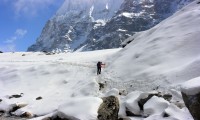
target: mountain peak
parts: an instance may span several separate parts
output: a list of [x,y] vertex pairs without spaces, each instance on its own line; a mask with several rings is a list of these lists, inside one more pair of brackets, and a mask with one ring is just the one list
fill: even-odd
[[57,15],[63,15],[76,12],[86,13],[88,13],[84,15],[88,15],[92,16],[95,20],[100,19],[103,17],[106,17],[106,19],[110,19],[120,7],[124,0],[65,0],[65,1],[61,7],[57,12]]
[[168,0],[170,1],[162,0],[143,0],[139,1],[133,0],[66,0],[53,18],[48,21],[43,30],[42,33],[35,44],[28,48],[28,51],[52,51],[56,49],[62,50],[77,51],[84,51],[102,49],[115,48],[120,47],[122,42],[127,38],[131,36],[136,32],[143,31],[149,29],[159,23],[166,18],[170,16],[185,5],[193,1],[194,0]]

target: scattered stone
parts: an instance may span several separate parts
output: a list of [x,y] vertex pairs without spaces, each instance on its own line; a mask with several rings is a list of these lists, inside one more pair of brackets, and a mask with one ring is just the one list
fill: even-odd
[[9,96],[9,99],[15,98],[19,98],[22,97],[23,93],[19,94],[21,95],[16,94],[11,96]]
[[28,112],[24,112],[24,113],[20,115],[20,117],[25,118],[30,118],[34,116],[32,114]]
[[170,101],[171,101],[172,97],[172,95],[168,94],[166,94],[162,96],[165,100]]
[[152,90],[158,90],[159,88],[159,86],[157,86],[157,87]]
[[119,93],[119,95],[123,95],[126,96],[128,94],[126,90],[120,90]]
[[0,116],[2,116],[5,112],[5,111],[0,110]]
[[102,90],[105,86],[105,84],[101,83],[99,83],[99,90]]
[[102,98],[103,100],[103,102],[100,106],[98,110],[98,120],[118,120],[119,105],[119,101],[117,97],[113,96],[111,96]]
[[163,117],[169,117],[170,115],[166,113],[165,114],[164,112]]
[[9,97],[9,99],[16,98],[20,98],[22,96],[20,95],[13,95]]
[[130,43],[135,39],[130,39],[132,40],[126,41],[121,44],[122,48],[126,47],[129,43]]
[[41,95],[40,97],[37,97],[36,100],[41,100],[42,99]]
[[48,55],[54,55],[56,53],[50,52],[48,52],[44,54]]
[[195,120],[200,120],[200,113],[199,115],[200,107],[200,93],[199,93],[195,95],[186,95],[186,94],[182,92],[183,99],[187,108],[188,108],[190,112],[194,119]]
[[9,113],[11,116],[13,111],[14,112],[19,109],[24,107],[28,105],[26,104],[12,104],[11,107],[10,111],[9,109]]

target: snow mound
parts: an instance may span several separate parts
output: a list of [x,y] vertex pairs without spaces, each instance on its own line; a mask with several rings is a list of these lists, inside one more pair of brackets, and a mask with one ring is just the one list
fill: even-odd
[[187,94],[188,95],[194,95],[200,93],[200,77],[199,77],[192,79],[182,84],[181,88],[183,93]]
[[102,99],[95,97],[87,97],[85,98],[79,98],[68,100],[65,104],[60,106],[58,110],[59,111],[67,115],[73,116],[77,116],[75,117],[78,118],[82,120],[92,120],[97,118],[97,112],[100,105],[103,102]]
[[141,99],[143,99],[149,96],[147,95],[149,94],[145,93],[139,91],[135,91],[130,93],[126,96],[125,105],[132,113],[133,113],[137,115],[140,115],[141,110],[140,112],[140,106],[139,108],[138,101]]
[[144,104],[144,114],[148,116],[151,115],[161,115],[165,109],[169,106],[169,102],[163,99],[164,98],[160,98],[158,97],[154,96]]
[[[193,78],[200,76],[200,58],[200,27],[198,27],[200,24],[200,9],[199,5],[195,1],[159,24],[151,29],[143,32],[138,33],[128,39],[127,41],[134,40],[118,53],[111,57],[110,63],[111,63],[107,71],[106,78],[108,75],[110,79],[117,81],[123,81],[124,84],[128,82],[128,87],[129,91],[136,90],[151,90],[156,88],[156,87],[164,89],[169,88],[175,88],[181,84],[181,83]],[[129,85],[132,84],[132,87]]]

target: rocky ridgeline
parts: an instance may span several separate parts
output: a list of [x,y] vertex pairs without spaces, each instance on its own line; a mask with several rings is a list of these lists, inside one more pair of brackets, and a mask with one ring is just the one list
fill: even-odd
[[41,34],[34,45],[30,46],[27,51],[73,51],[81,48],[81,51],[93,50],[97,50],[111,48],[116,48],[120,47],[122,42],[127,38],[131,36],[136,32],[143,31],[151,28],[166,18],[170,16],[178,10],[187,4],[194,0],[153,0],[138,1],[132,0],[115,0],[111,3],[107,3],[96,5],[96,1],[93,3],[88,5],[83,9],[69,9],[75,7],[80,1],[76,0],[74,1],[70,0],[63,4],[71,4],[70,8],[66,6],[60,7],[66,11],[52,17],[46,24]]

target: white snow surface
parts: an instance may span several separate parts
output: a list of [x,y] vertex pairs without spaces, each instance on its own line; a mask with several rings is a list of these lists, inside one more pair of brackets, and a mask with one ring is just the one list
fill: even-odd
[[182,84],[181,89],[182,92],[188,95],[192,95],[199,94],[200,92],[200,77],[196,77],[198,78],[195,78],[186,82]]
[[[41,116],[46,115],[52,113],[56,111],[60,111],[66,114],[75,115],[74,117],[81,118],[81,120],[91,120],[97,117],[97,112],[98,108],[102,101],[99,96],[101,95],[99,91],[99,86],[97,82],[96,69],[96,63],[99,61],[105,61],[106,57],[119,51],[121,49],[112,49],[108,50],[103,50],[91,52],[86,52],[64,53],[52,55],[46,55],[43,53],[20,52],[16,53],[6,53],[0,54],[0,97],[3,101],[0,104],[0,110],[9,111],[12,104],[19,103],[23,103],[28,105],[20,109],[12,114],[20,115],[25,112],[30,112],[33,116],[36,115]],[[13,98],[9,99],[9,96],[23,93],[21,98]],[[40,96],[43,98],[40,101],[35,99]],[[26,56],[21,56],[24,54]]]
[[[46,55],[43,53],[24,52],[10,53],[4,53],[0,54],[0,100],[0,110],[9,111],[13,104],[21,104],[28,105],[12,113],[18,115],[28,111],[32,116],[37,115],[39,120],[45,116],[50,116],[56,112],[61,112],[67,115],[79,118],[82,120],[96,120],[98,108],[102,102],[101,97],[112,95],[117,96],[120,100],[120,116],[125,116],[126,107],[134,112],[140,113],[139,108],[136,103],[154,88],[162,88],[173,93],[173,100],[181,100],[180,94],[176,91],[176,87],[186,81],[200,76],[200,46],[200,27],[196,27],[200,24],[200,8],[196,1],[148,31],[138,33],[129,39],[135,39],[123,49],[114,49],[85,52],[63,53],[52,55]],[[165,112],[171,116],[165,119],[172,120],[176,119],[185,120],[192,120],[190,113],[186,108],[181,109],[163,99],[153,96],[144,106],[144,112],[150,115],[146,120],[159,120],[164,119],[161,113]],[[96,62],[101,61],[107,66],[102,71],[102,75],[96,76]],[[105,83],[105,88],[100,92],[98,82]],[[10,95],[21,94],[23,97],[9,99]],[[122,91],[129,93],[127,96],[123,95],[117,95]],[[106,10],[112,7],[106,4]],[[35,100],[41,96],[42,100]],[[193,84],[188,88],[194,88]],[[130,118],[133,120],[141,118]],[[175,89],[170,89],[171,87]],[[134,92],[131,91],[138,90]]]
[[161,115],[165,109],[169,106],[169,102],[168,102],[162,98],[159,98],[155,96],[154,96],[144,104],[144,114],[148,116],[149,115]]
[[[157,87],[160,89],[166,89],[168,88],[179,89],[180,84],[186,81],[200,76],[200,38],[200,27],[198,27],[200,24],[200,9],[199,4],[195,1],[184,8],[159,24],[151,29],[143,32],[137,33],[133,36],[127,39],[127,41],[134,40],[118,53],[108,59],[111,63],[106,71],[105,77],[115,82],[120,82],[130,90],[128,91],[136,90],[140,90],[145,91],[154,89]],[[135,87],[129,87],[130,85]]]
[[136,91],[129,93],[126,97],[125,105],[130,111],[136,115],[140,115],[140,111],[141,112],[139,107],[138,102],[140,99],[144,99],[144,98],[148,97],[148,94],[144,93],[140,91]]

